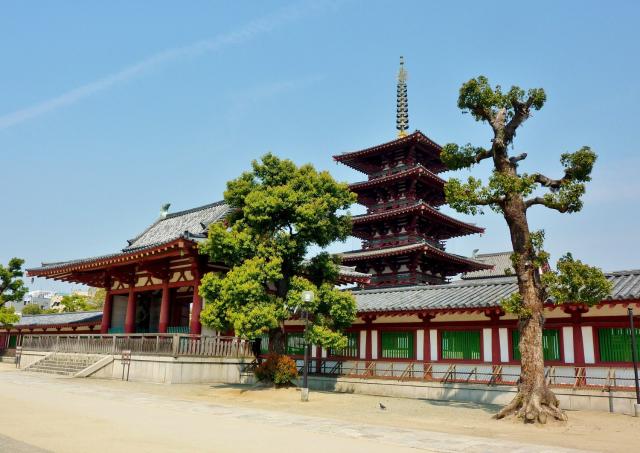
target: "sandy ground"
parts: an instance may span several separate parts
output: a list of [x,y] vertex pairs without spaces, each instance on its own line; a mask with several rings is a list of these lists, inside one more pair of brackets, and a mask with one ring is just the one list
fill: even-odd
[[[297,389],[279,389],[218,385],[163,385],[103,380],[59,378],[17,371],[10,365],[0,364],[0,451],[35,451],[39,448],[51,451],[70,452],[90,450],[96,452],[160,451],[269,452],[294,448],[299,451],[363,452],[446,451],[555,451],[554,447],[616,452],[635,451],[640,440],[640,419],[622,415],[594,412],[570,412],[568,423],[556,423],[543,427],[523,425],[515,421],[497,421],[490,419],[497,406],[376,397],[361,395],[312,392],[309,403],[300,403]],[[16,445],[15,449],[5,450],[2,445]],[[378,402],[388,406],[385,411],[379,409]]]

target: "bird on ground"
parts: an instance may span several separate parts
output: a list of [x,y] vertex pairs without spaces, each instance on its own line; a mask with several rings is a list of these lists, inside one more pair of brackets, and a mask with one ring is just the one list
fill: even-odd
[[379,401],[379,406],[381,410],[386,410],[386,406],[384,405],[380,402]]

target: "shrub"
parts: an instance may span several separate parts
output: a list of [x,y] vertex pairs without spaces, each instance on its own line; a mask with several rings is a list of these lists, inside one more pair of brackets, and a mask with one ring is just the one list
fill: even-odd
[[296,364],[294,360],[285,355],[273,354],[269,354],[264,362],[263,362],[256,368],[255,373],[256,377],[261,381],[272,382],[277,386],[289,385],[298,375]]

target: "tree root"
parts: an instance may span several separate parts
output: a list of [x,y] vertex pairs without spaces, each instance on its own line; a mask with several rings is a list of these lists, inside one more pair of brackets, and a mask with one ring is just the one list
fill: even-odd
[[495,415],[494,418],[501,419],[513,414],[518,418],[523,419],[525,423],[546,423],[549,417],[556,420],[567,421],[567,416],[559,407],[559,402],[555,395],[548,388],[544,387],[527,392],[522,389],[520,389],[512,401]]

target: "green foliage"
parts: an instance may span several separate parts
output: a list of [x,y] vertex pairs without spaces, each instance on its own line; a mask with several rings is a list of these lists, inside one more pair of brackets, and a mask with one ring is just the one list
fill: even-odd
[[[530,232],[530,246],[533,252],[534,259],[533,260],[533,264],[536,268],[540,269],[548,265],[549,253],[544,250],[545,230],[539,230]],[[515,262],[514,267],[515,269]]]
[[471,113],[474,118],[478,121],[485,120],[488,113],[497,114],[499,109],[506,109],[506,120],[511,119],[514,115],[515,111],[514,107],[518,104],[529,102],[535,110],[540,110],[546,101],[546,95],[543,89],[539,88],[535,89],[530,89],[527,93],[521,88],[513,85],[508,92],[503,93],[500,84],[492,88],[486,76],[480,76],[463,84],[459,92],[458,107],[465,113]]
[[27,291],[27,290],[21,277],[23,277],[22,265],[24,264],[24,260],[17,258],[12,258],[6,267],[0,264],[0,307],[2,307],[8,302],[14,302],[22,300]]
[[28,304],[23,307],[23,308],[21,312],[22,315],[35,315],[42,314],[44,311],[39,304]]
[[24,260],[17,258],[12,258],[6,267],[0,264],[0,326],[9,326],[18,322],[19,318],[15,313],[14,307],[5,307],[6,303],[11,302],[21,301],[28,290],[24,285],[22,278],[23,274],[22,267]]
[[467,144],[462,146],[452,143],[444,145],[441,152],[440,157],[443,162],[449,169],[454,170],[471,167],[473,165],[477,163],[477,155],[483,152],[483,149],[479,147],[475,147],[470,144]]
[[19,316],[15,312],[14,307],[10,307],[2,306],[0,309],[0,326],[6,327],[14,324],[20,320]]
[[70,312],[89,311],[98,310],[100,307],[90,300],[88,296],[84,296],[79,294],[71,294],[63,296],[60,302],[63,312]]
[[482,181],[473,177],[469,177],[467,182],[463,183],[459,180],[455,178],[451,178],[445,185],[445,195],[448,203],[451,207],[459,212],[472,215],[483,214],[481,206],[486,205],[491,203],[491,197],[488,188],[482,186]]
[[[213,224],[210,228],[208,238],[201,246],[201,253],[207,254],[210,260],[226,264],[231,270],[224,276],[209,274],[203,277],[199,293],[206,299],[206,305],[201,315],[201,323],[219,330],[234,329],[236,335],[247,338],[255,338],[265,333],[282,330],[285,320],[299,317],[303,310],[309,312],[310,331],[315,344],[329,346],[339,341],[340,333],[355,318],[355,301],[350,293],[341,292],[333,287],[338,277],[337,259],[324,252],[308,261],[304,259],[309,246],[325,246],[336,240],[346,240],[351,230],[350,214],[342,212],[355,201],[355,195],[349,191],[347,184],[335,182],[327,172],[318,172],[310,165],[297,166],[292,162],[267,154],[258,162],[254,160],[251,171],[228,183],[224,200],[235,209],[224,224]],[[312,290],[316,297],[310,304],[303,305],[300,294],[306,290]],[[274,347],[275,342],[270,341],[270,347]]]
[[591,180],[590,175],[598,155],[587,146],[583,146],[581,149],[573,153],[563,153],[560,160],[566,174],[570,176],[572,180],[579,182],[587,182]]
[[285,355],[273,354],[269,354],[266,359],[256,368],[255,373],[258,380],[265,382],[271,382],[278,386],[289,385],[298,375],[296,364],[294,360]]
[[583,303],[589,305],[594,305],[607,298],[611,293],[612,287],[611,283],[599,268],[587,265],[578,260],[574,259],[570,253],[568,253],[557,261],[557,270],[547,272],[542,275],[542,280],[546,287],[547,292],[550,298],[557,304],[561,304],[571,302]]
[[89,297],[89,301],[96,309],[100,309],[103,308],[105,302],[106,296],[106,289],[102,288],[97,288],[95,292],[92,296]]

